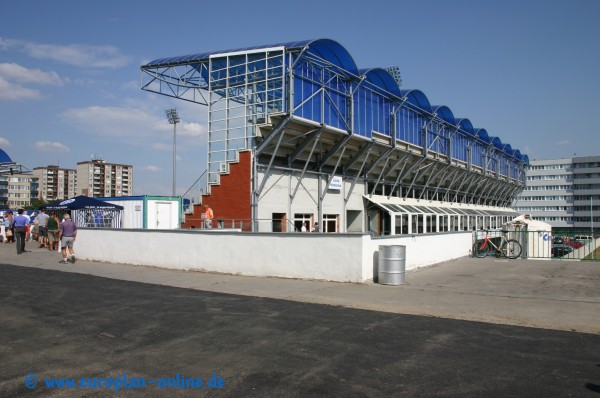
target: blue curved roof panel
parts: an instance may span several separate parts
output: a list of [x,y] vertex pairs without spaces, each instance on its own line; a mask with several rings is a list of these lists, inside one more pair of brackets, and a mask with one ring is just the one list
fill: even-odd
[[476,128],[474,131],[477,136],[483,141],[487,143],[491,143],[491,140],[486,130],[482,128]]
[[443,105],[438,105],[436,106],[432,106],[432,108],[433,112],[437,114],[438,117],[450,124],[455,125],[457,124],[454,116],[451,110],[447,106]]
[[524,154],[526,155],[522,155],[522,159],[525,164],[529,164],[529,159],[528,155]]
[[0,149],[0,163],[11,163],[13,162],[6,152],[4,150]]
[[372,84],[382,89],[399,97],[401,96],[400,90],[398,85],[396,81],[389,72],[381,68],[371,68],[369,69],[360,69],[358,73],[362,76],[365,76],[365,79]]
[[523,160],[523,157],[520,151],[518,149],[514,151],[514,157],[519,160]]
[[473,125],[472,124],[469,119],[465,118],[459,118],[461,119],[456,119],[456,123],[460,128],[462,130],[473,136],[476,136]]
[[407,98],[407,102],[429,113],[432,113],[432,109],[430,103],[428,99],[422,91],[415,89],[409,90],[400,90],[402,96]]
[[492,144],[493,144],[496,149],[501,150],[503,149],[503,145],[501,141],[498,137],[490,137],[490,140]]
[[512,156],[513,154],[513,150],[511,145],[507,143],[506,143],[504,144],[503,145],[503,149],[508,155]]
[[330,39],[314,39],[310,40],[277,43],[225,50],[215,51],[171,57],[157,59],[148,63],[141,67],[154,67],[164,65],[183,64],[193,62],[207,61],[211,55],[247,51],[277,47],[283,47],[289,50],[300,48],[307,47],[309,52],[318,56],[350,72],[355,75],[358,75],[358,69],[352,57],[349,53],[342,45],[335,41]]

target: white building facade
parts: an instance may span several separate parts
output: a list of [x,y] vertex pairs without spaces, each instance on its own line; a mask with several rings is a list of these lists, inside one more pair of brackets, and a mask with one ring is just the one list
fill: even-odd
[[77,184],[76,195],[83,195],[91,197],[104,197],[131,196],[133,192],[133,165],[109,163],[100,159],[96,159],[89,161],[77,162]]
[[515,200],[513,207],[516,211],[522,214],[530,214],[533,219],[549,223],[554,228],[564,230],[582,230],[587,231],[600,226],[600,156],[592,156],[588,157],[579,157],[543,160],[531,160],[526,173],[526,186],[524,190]]
[[48,202],[56,201],[74,197],[76,193],[77,180],[76,171],[75,169],[68,169],[53,165],[49,165],[44,167],[35,167],[33,170],[33,175],[37,177],[39,182],[39,192],[40,198]]

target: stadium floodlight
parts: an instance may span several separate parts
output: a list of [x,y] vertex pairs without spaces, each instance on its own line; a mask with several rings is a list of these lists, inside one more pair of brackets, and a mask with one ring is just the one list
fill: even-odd
[[170,124],[173,124],[174,128],[173,133],[173,170],[172,185],[173,183],[172,190],[172,196],[176,196],[176,125],[180,122],[180,118],[178,112],[174,107],[165,111],[167,117]]

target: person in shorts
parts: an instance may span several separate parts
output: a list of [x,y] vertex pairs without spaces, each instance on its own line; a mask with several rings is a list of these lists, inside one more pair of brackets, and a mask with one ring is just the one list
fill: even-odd
[[73,246],[76,238],[77,232],[77,228],[75,224],[71,219],[70,215],[68,213],[63,215],[64,221],[60,224],[59,229],[59,234],[61,241],[62,256],[63,258],[62,263],[67,263],[67,248],[71,256],[71,260],[74,264],[76,260]]
[[40,214],[35,218],[38,222],[38,248],[48,247],[48,240],[47,225],[49,217],[46,213],[45,209],[41,209]]
[[55,212],[51,212],[47,223],[48,237],[49,244],[48,246],[48,250],[58,250],[59,234],[59,227],[60,223],[58,218]]

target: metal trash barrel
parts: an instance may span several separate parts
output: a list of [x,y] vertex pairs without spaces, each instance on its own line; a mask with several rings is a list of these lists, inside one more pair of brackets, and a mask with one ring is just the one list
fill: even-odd
[[404,284],[405,280],[406,246],[400,245],[389,245],[385,246],[379,246],[378,265],[378,280],[379,284],[396,285]]

